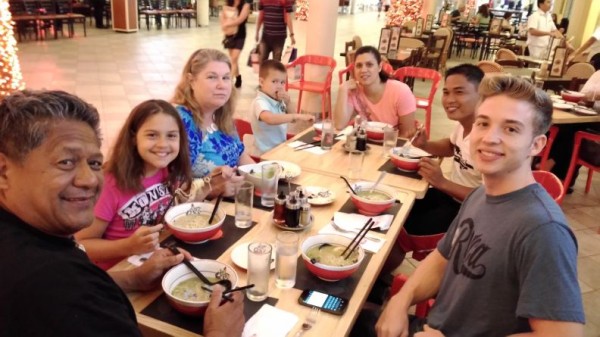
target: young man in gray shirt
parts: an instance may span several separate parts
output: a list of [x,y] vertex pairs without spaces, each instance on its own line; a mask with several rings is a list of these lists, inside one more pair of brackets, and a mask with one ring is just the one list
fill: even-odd
[[545,134],[551,122],[552,105],[548,96],[524,80],[513,77],[496,76],[484,79],[479,90],[481,97],[471,135],[471,155],[475,166],[483,175],[483,186],[473,191],[467,198],[438,248],[423,261],[403,287],[390,301],[377,322],[376,327],[378,337],[408,336],[407,311],[410,305],[437,296],[423,332],[414,335],[419,337],[432,336],[462,337],[477,336],[558,336],[583,337],[584,314],[577,278],[577,243],[560,208],[534,179],[530,167],[531,158],[542,150],[546,142]]

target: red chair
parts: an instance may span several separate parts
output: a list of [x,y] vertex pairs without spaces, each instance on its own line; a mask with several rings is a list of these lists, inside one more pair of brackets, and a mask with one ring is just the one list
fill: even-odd
[[537,170],[532,172],[535,179],[539,184],[543,186],[550,195],[559,205],[561,204],[565,194],[564,192],[565,190],[562,183],[559,178],[552,173],[548,171]]
[[542,170],[547,170],[546,167],[550,152],[553,143],[556,138],[557,135],[559,130],[558,126],[554,125],[550,127],[549,132],[548,140],[545,147],[544,148],[540,154],[541,160],[539,165],[539,169]]
[[[331,57],[315,55],[304,55],[299,57],[294,61],[286,65],[286,68],[290,68],[294,69],[297,65],[301,67],[300,76],[300,80],[293,82],[286,82],[286,90],[292,89],[299,90],[299,95],[297,107],[297,113],[300,113],[301,102],[304,91],[322,94],[322,102],[321,106],[323,119],[326,119],[326,111],[331,112],[331,87],[333,70],[336,68],[336,61]],[[327,67],[327,74],[324,82],[309,81],[305,80],[306,65],[311,65]],[[325,109],[326,103],[327,101],[327,110]]]
[[431,69],[408,66],[406,67],[402,67],[398,69],[393,73],[393,77],[403,82],[404,82],[406,77],[423,79],[432,81],[430,92],[428,97],[416,97],[417,103],[417,108],[425,109],[425,127],[428,137],[430,134],[432,106],[434,97],[442,77],[442,76],[438,71]]
[[[249,134],[249,135],[253,135],[252,127],[251,126],[250,122],[247,121],[242,119],[235,118],[234,121],[235,126],[239,137],[242,142],[243,142],[244,135]],[[257,156],[250,155],[250,156],[255,162],[259,162],[261,161],[260,157],[255,157]]]
[[600,141],[600,134],[596,134],[582,131],[578,131],[575,135],[575,141],[570,164],[567,175],[564,182],[563,186],[565,190],[569,187],[574,173],[574,171],[577,165],[581,165],[588,168],[588,173],[585,191],[586,195],[589,191],[591,186],[593,171],[600,171],[600,166],[596,166],[582,159],[579,155],[581,144],[584,139],[591,141]]

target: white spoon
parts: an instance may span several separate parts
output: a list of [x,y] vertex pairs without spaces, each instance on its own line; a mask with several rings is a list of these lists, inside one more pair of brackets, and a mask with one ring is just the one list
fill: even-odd
[[370,189],[368,193],[372,193],[373,191],[378,185],[385,176],[386,176],[387,172],[383,171],[382,171],[379,176],[375,183]]

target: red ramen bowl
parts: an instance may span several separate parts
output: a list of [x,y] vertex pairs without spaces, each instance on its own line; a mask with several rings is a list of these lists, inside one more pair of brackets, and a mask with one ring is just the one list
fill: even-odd
[[359,246],[357,247],[358,253],[358,259],[356,262],[343,266],[335,266],[322,263],[315,260],[311,261],[307,254],[308,250],[312,247],[324,244],[336,244],[346,247],[352,240],[341,235],[329,234],[319,234],[305,239],[301,246],[302,252],[302,257],[306,267],[314,275],[323,280],[331,282],[338,281],[351,276],[355,272],[359,269],[361,263],[365,255],[364,250]]
[[393,127],[389,124],[380,122],[369,121],[371,122],[367,122],[366,130],[367,136],[368,139],[376,141],[383,141],[384,135],[384,131],[382,130],[386,127],[390,127],[391,128]]
[[206,241],[217,234],[221,227],[225,219],[226,215],[222,209],[217,210],[215,217],[210,225],[202,226],[197,226],[196,223],[201,223],[203,218],[207,222],[214,208],[214,204],[199,202],[180,204],[169,209],[165,215],[164,219],[172,234],[177,238],[187,243],[195,244],[202,243]]
[[363,181],[361,182],[357,182],[353,184],[353,188],[356,193],[357,194],[351,193],[351,200],[357,208],[360,213],[367,216],[375,216],[384,212],[392,206],[395,201],[395,192],[391,189],[381,184],[380,184],[371,192],[369,192],[374,183],[372,182]]
[[579,103],[585,96],[585,94],[579,92],[564,90],[562,92],[561,90],[561,95],[562,99],[568,102],[577,103]]
[[[170,269],[164,276],[162,280],[162,288],[167,297],[168,301],[174,309],[184,314],[194,316],[199,316],[204,314],[210,300],[210,296],[207,296],[207,299],[194,299],[192,295],[189,299],[184,299],[173,294],[176,290],[177,286],[183,282],[194,278],[200,281],[195,274],[184,264],[180,264]],[[190,262],[209,280],[216,279],[220,280],[227,279],[231,281],[232,287],[236,287],[238,280],[238,275],[232,267],[215,260],[197,259]],[[202,296],[206,296],[205,292]]]
[[397,147],[390,150],[390,159],[393,164],[399,169],[405,171],[417,171],[419,168],[419,163],[421,158],[424,157],[431,156],[430,154],[420,149],[415,147],[411,147],[407,150],[406,154],[403,154],[403,147]]

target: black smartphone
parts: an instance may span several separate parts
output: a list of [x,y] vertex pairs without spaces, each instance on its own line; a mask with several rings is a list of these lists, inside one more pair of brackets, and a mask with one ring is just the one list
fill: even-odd
[[318,291],[312,290],[304,290],[300,296],[298,300],[299,303],[306,306],[319,308],[323,311],[338,315],[342,315],[345,311],[347,307],[348,300],[343,298],[323,293]]

